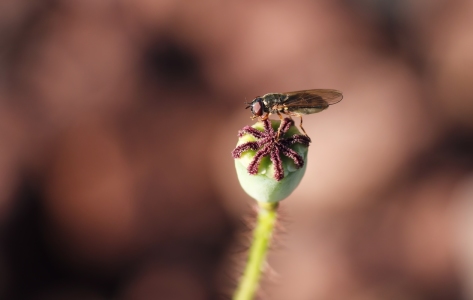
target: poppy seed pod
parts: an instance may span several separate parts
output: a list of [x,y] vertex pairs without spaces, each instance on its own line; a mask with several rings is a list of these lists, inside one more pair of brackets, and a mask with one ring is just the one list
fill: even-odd
[[264,120],[252,126],[246,126],[238,133],[239,139],[237,145],[232,154],[235,159],[235,165],[238,178],[242,187],[246,193],[259,202],[276,203],[284,199],[290,195],[299,184],[306,170],[308,147],[310,143],[310,138],[305,135],[302,135],[294,125],[294,121],[288,117],[281,121],[271,120]]

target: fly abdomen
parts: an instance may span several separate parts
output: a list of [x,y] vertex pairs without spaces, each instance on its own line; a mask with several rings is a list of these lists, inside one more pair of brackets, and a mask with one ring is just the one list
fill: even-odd
[[310,114],[317,113],[324,110],[328,108],[328,104],[326,107],[285,107],[285,113],[288,112],[298,114]]

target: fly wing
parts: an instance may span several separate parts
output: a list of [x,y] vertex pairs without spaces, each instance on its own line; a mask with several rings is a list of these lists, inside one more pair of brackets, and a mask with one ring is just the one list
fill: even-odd
[[340,91],[329,89],[314,89],[312,90],[306,90],[283,93],[281,94],[287,95],[286,101],[284,100],[283,104],[288,107],[304,107],[325,108],[329,105],[335,104],[339,102],[343,99],[343,95]]

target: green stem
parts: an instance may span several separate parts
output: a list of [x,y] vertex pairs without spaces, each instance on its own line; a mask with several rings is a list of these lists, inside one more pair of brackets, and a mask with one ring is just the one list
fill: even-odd
[[277,203],[259,203],[258,215],[256,227],[254,231],[253,241],[249,253],[247,264],[243,275],[234,296],[233,300],[252,300],[259,284],[259,281],[265,260],[269,244],[270,243],[277,215]]

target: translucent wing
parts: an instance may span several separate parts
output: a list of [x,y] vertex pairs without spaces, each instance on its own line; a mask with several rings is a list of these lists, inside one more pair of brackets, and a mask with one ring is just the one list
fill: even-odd
[[331,105],[335,104],[339,102],[343,99],[343,95],[340,91],[329,89],[314,89],[312,90],[306,90],[283,93],[281,93],[287,96],[287,97],[283,102],[284,105],[288,107],[315,107],[325,108]]

